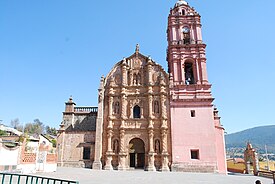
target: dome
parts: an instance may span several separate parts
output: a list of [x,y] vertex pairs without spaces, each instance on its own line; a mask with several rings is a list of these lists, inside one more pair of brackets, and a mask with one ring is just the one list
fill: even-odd
[[184,0],[178,0],[176,4],[175,3],[175,7],[177,7],[183,5],[188,5],[188,3]]

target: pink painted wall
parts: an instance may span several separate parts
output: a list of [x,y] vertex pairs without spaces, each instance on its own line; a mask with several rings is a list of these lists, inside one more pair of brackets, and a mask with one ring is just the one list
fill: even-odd
[[[171,112],[172,134],[172,142],[173,162],[178,162],[193,163],[194,161],[198,163],[205,164],[216,165],[217,162],[216,137],[213,119],[213,115],[212,107],[199,107],[191,108],[183,107],[177,108],[171,107]],[[191,160],[191,149],[199,149],[199,160]],[[191,110],[195,110],[196,117],[191,117]]]

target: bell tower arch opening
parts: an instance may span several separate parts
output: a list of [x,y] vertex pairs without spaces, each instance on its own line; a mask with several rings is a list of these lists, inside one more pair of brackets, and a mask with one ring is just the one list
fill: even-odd
[[184,70],[185,76],[185,84],[188,85],[195,84],[194,76],[193,65],[192,63],[188,62],[184,64],[184,68],[185,72]]
[[142,140],[138,138],[133,138],[129,143],[129,166],[132,168],[137,168],[144,169],[145,165],[145,148],[143,140]]

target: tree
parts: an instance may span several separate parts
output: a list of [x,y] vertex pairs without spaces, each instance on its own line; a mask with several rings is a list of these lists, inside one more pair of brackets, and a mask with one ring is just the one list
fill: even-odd
[[10,124],[12,128],[16,129],[20,126],[20,122],[18,118],[13,119],[15,120],[11,120]]
[[34,134],[39,135],[44,133],[44,125],[39,119],[35,119],[33,123],[27,123],[24,128],[24,132],[31,134]]
[[46,126],[46,134],[52,135],[55,136],[57,135],[57,131],[56,128],[50,127],[51,126]]
[[7,134],[7,132],[2,130],[0,130],[0,136],[6,136]]

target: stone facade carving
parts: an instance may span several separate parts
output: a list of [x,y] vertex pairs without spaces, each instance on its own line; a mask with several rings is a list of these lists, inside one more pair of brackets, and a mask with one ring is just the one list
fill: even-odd
[[[105,92],[104,97],[105,101],[103,129],[103,153],[102,157],[103,163],[105,169],[115,169],[124,170],[133,167],[141,167],[147,170],[156,171],[155,160],[160,161],[157,169],[161,169],[161,166],[168,167],[168,162],[164,163],[159,157],[162,154],[161,150],[166,150],[168,161],[171,157],[171,148],[166,145],[171,145],[170,122],[166,119],[169,113],[165,103],[169,96],[169,91],[168,76],[161,66],[157,64],[149,57],[144,56],[137,51],[132,56],[125,58],[117,64],[106,77],[105,86]],[[144,144],[144,153],[131,153],[129,147],[130,141],[139,138]],[[112,86],[112,80],[117,75],[122,76],[122,83]],[[117,154],[119,156],[109,156],[109,142],[113,144],[112,150],[113,154]],[[167,133],[167,137],[161,136],[164,128]],[[112,129],[107,125],[112,117]],[[121,99],[120,104],[116,103],[118,98]],[[121,116],[112,116],[119,113],[120,109]],[[112,139],[110,136],[109,130],[112,130]],[[161,126],[163,121],[166,121],[165,126]],[[112,168],[109,167],[110,163],[114,163]],[[163,149],[163,141],[165,146]],[[112,91],[111,96],[109,91]]]

